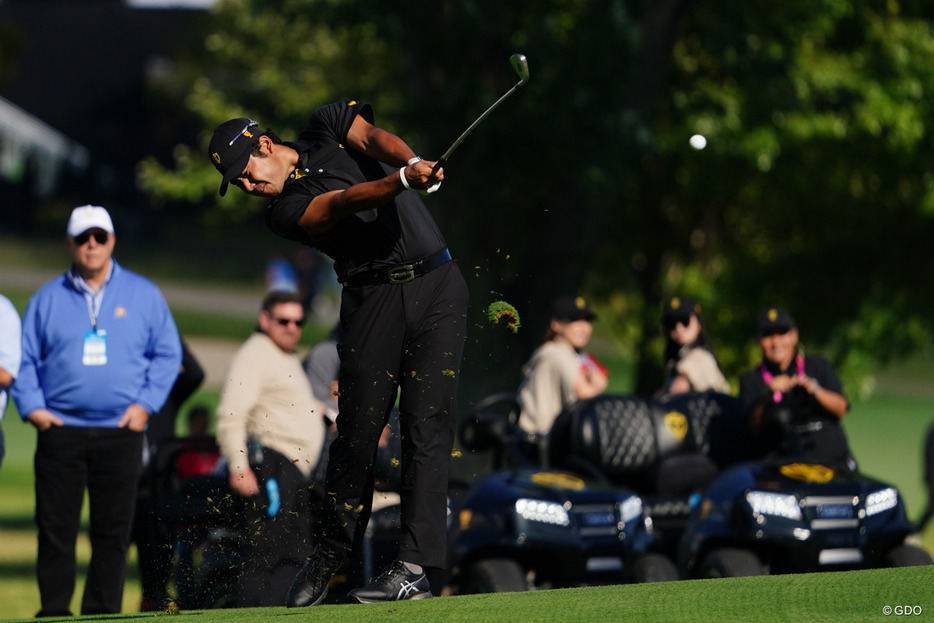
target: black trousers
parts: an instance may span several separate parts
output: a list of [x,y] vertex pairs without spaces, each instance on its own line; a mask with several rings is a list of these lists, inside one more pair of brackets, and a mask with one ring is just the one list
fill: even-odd
[[289,588],[305,561],[305,553],[311,543],[311,497],[310,482],[289,458],[265,447],[262,454],[262,462],[252,467],[260,488],[260,494],[244,501],[244,517],[248,543],[239,583],[238,607],[284,606]]
[[36,519],[38,530],[37,573],[41,604],[40,616],[71,616],[70,605],[74,591],[76,568],[75,548],[85,490],[89,500],[89,531],[91,555],[81,607],[81,614],[119,613],[121,609],[129,542],[138,482],[142,466],[143,434],[126,428],[53,427],[39,433],[34,462],[35,469]]
[[467,286],[454,261],[404,284],[344,287],[340,312],[344,340],[338,345],[341,359],[338,435],[330,447],[325,492],[331,503],[325,504],[315,533],[322,545],[333,552],[345,555],[362,540],[371,511],[375,462],[380,434],[398,397],[402,451],[401,506],[402,535],[397,558],[428,567],[443,568],[446,564],[446,526],[448,474],[456,424],[456,394],[466,330]]

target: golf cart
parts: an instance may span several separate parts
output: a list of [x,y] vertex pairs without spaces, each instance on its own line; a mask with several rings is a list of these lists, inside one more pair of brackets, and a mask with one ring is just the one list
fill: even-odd
[[152,562],[148,571],[160,575],[155,580],[155,607],[161,608],[171,600],[181,609],[229,608],[235,606],[241,567],[245,558],[247,528],[244,524],[241,503],[229,487],[226,471],[215,469],[221,455],[214,436],[167,438],[157,445],[146,471],[151,506],[150,537],[159,544],[160,560]]
[[455,511],[450,531],[448,592],[459,594],[517,591],[576,586],[675,580],[679,578],[672,560],[656,552],[651,518],[646,514],[640,497],[631,490],[602,483],[576,471],[550,468],[521,451],[517,425],[518,409],[512,392],[492,395],[476,405],[458,431],[464,447],[473,451],[492,451],[493,471],[472,484]]
[[897,489],[885,483],[845,469],[787,459],[743,464],[724,471],[698,499],[683,537],[679,554],[679,566],[688,577],[724,577],[933,564],[926,550],[905,541],[914,533],[914,526],[906,519],[904,506]]
[[902,498],[895,487],[860,473],[851,459],[845,465],[833,465],[807,459],[796,440],[793,421],[779,416],[785,440],[778,455],[762,460],[741,463],[722,472],[696,500],[678,552],[679,568],[686,577],[720,577],[922,565],[932,564],[932,558],[924,549],[910,542],[915,535],[915,527],[907,518]]
[[740,576],[779,573],[932,564],[928,552],[908,542],[914,532],[896,488],[845,467],[832,467],[802,460],[791,438],[786,442],[787,452],[776,458],[761,461],[736,397],[709,392],[678,395],[660,403],[629,396],[606,396],[591,400],[562,415],[552,432],[552,462],[631,488],[639,494],[652,521],[661,550],[677,560],[680,574],[684,578]]

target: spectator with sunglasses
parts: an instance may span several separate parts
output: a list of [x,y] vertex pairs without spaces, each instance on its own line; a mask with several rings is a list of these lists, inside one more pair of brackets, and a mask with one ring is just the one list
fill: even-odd
[[242,607],[281,606],[294,578],[305,562],[308,544],[312,539],[310,483],[321,453],[325,434],[325,406],[313,396],[311,387],[295,349],[300,339],[305,318],[301,295],[296,291],[272,290],[264,298],[258,318],[259,329],[249,337],[234,356],[224,383],[216,413],[216,439],[229,468],[229,484],[244,501],[246,525],[250,527],[247,559],[241,576],[238,606]]
[[663,306],[661,324],[666,339],[665,356],[665,376],[663,384],[656,397],[660,398],[672,394],[691,392],[714,391],[722,393],[731,393],[731,388],[724,376],[714,355],[702,316],[700,305],[691,298],[680,296],[675,296],[668,299]]
[[814,355],[805,355],[799,347],[799,335],[794,318],[787,309],[773,307],[761,310],[756,316],[754,333],[762,352],[762,362],[740,378],[740,402],[760,445],[760,454],[781,453],[856,469],[841,422],[850,406],[835,371],[827,359]]
[[22,329],[22,363],[11,393],[22,418],[38,430],[34,464],[38,542],[37,572],[41,606],[38,616],[69,616],[75,581],[76,566],[75,549],[85,491],[89,500],[91,557],[81,607],[81,615],[121,612],[128,546],[143,455],[144,433],[150,417],[162,408],[177,377],[182,358],[180,340],[173,317],[159,289],[152,282],[120,266],[112,256],[116,238],[111,217],[105,208],[87,205],[73,209],[68,223],[66,243],[73,260],[70,270],[41,287],[28,302]]

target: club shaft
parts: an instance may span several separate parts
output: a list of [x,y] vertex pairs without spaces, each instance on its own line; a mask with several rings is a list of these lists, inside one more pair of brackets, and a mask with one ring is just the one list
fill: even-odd
[[524,82],[521,80],[503,95],[484,112],[464,131],[433,166],[433,171],[439,169],[452,154],[465,138],[470,135],[475,128],[494,110],[506,99],[516,91]]

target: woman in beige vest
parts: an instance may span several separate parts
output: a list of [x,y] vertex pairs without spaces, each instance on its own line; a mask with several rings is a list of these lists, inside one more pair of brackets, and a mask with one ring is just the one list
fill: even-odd
[[666,301],[662,311],[662,329],[666,339],[665,360],[665,379],[657,397],[694,391],[698,392],[711,390],[723,393],[730,393],[731,389],[720,369],[717,361],[712,351],[701,313],[700,305],[690,298],[675,296]]

